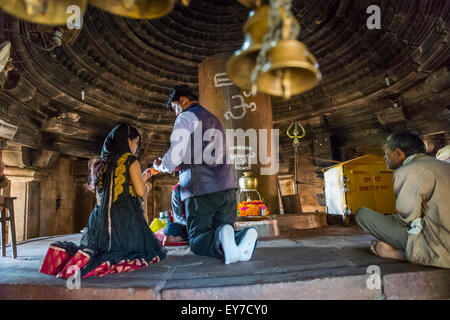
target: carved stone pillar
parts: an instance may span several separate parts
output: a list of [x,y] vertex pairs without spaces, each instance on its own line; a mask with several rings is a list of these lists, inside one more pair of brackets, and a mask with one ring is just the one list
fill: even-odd
[[14,202],[16,233],[17,241],[25,240],[39,236],[40,220],[40,176],[39,172],[33,169],[27,168],[7,167],[5,170],[5,174],[10,181],[8,196],[16,197],[17,198]]
[[[10,185],[5,191],[5,195],[18,198],[14,202],[15,212],[16,234],[18,241],[24,240],[50,234],[52,233],[42,233],[42,229],[46,230],[46,224],[49,218],[42,214],[43,210],[47,210],[48,206],[56,204],[43,201],[42,194],[48,194],[54,191],[48,188],[45,182],[55,164],[58,162],[59,154],[51,151],[43,150],[34,150],[8,140],[2,152],[2,158],[6,165],[5,174],[10,181]],[[44,182],[44,188],[40,187]],[[56,219],[53,215],[51,219]]]
[[233,84],[228,78],[225,70],[226,63],[231,54],[223,53],[206,59],[199,66],[199,103],[218,117],[225,129],[236,134],[237,139],[227,139],[230,153],[234,161],[236,178],[243,176],[243,172],[252,172],[254,177],[258,178],[258,190],[261,194],[271,214],[279,213],[276,175],[278,170],[278,152],[277,147],[278,137],[273,134],[272,108],[270,96],[263,94],[252,95],[248,92],[242,90]]

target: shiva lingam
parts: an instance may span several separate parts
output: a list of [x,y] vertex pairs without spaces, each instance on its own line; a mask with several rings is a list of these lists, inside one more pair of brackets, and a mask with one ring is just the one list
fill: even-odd
[[[257,190],[258,182],[257,178],[252,176],[252,172],[244,172],[244,174],[239,180],[240,193],[239,198],[239,202],[241,199],[242,194],[246,195],[247,200],[239,203],[238,208],[239,216],[247,216],[245,217],[254,216],[265,216],[269,213],[266,206],[262,201],[261,195]],[[252,200],[248,194],[254,191],[258,196],[260,200]]]
[[255,192],[259,195],[259,200],[261,200],[261,196],[259,192],[257,190],[258,182],[257,178],[252,176],[252,172],[244,172],[244,174],[239,180],[240,194],[242,195],[243,194],[247,195],[247,201],[251,201],[250,197],[248,195],[249,192]]

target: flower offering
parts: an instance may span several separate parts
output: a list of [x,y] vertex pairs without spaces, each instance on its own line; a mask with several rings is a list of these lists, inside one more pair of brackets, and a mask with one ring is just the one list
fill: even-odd
[[238,208],[237,215],[242,217],[243,216],[260,216],[264,215],[265,216],[269,215],[269,211],[265,205],[264,202],[258,200],[254,200],[249,202],[247,201],[242,201],[242,202],[238,204]]

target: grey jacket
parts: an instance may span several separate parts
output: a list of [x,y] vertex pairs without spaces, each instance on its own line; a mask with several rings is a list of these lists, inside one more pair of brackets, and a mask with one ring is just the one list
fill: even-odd
[[407,226],[411,227],[405,252],[406,257],[410,262],[419,264],[446,268],[450,268],[450,164],[421,154],[416,156],[413,160],[397,169],[394,174],[394,190],[397,196],[396,207],[399,214],[398,216]]

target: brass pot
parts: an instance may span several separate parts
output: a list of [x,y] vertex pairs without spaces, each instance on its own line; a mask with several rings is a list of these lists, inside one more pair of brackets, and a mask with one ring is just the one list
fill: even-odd
[[244,191],[249,190],[256,190],[257,188],[258,182],[257,178],[252,176],[252,172],[244,172],[244,176],[242,176],[239,180],[239,185],[240,189]]

